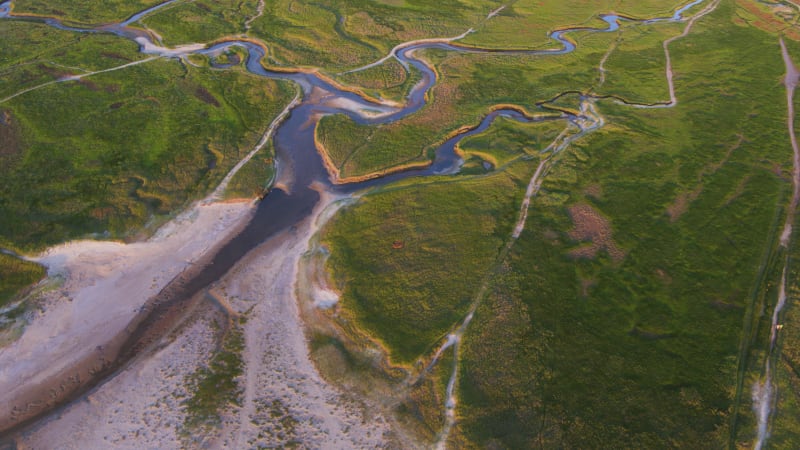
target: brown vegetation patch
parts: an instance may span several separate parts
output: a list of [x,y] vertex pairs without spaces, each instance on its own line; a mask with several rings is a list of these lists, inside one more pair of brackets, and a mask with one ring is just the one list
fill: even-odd
[[702,191],[702,184],[690,192],[683,192],[678,195],[673,203],[667,207],[667,213],[670,217],[670,221],[673,222],[677,221],[688,209],[689,204],[695,200]]
[[717,171],[727,162],[734,150],[738,149],[745,140],[744,136],[739,134],[736,141],[729,147],[725,155],[720,161],[707,164],[698,174],[697,183],[691,191],[686,191],[679,193],[673,203],[665,209],[670,218],[671,223],[677,221],[688,209],[689,205],[697,199],[703,190],[703,185],[702,181],[705,176],[713,174]]
[[194,91],[194,95],[200,100],[217,108],[221,106],[219,102],[212,93],[208,91],[205,87],[200,86]]
[[584,189],[584,194],[588,196],[592,197],[596,199],[601,199],[603,194],[602,186],[596,183],[588,186]]
[[74,75],[74,74],[52,67],[48,66],[44,64],[38,64],[37,66],[39,70],[51,76],[56,79],[60,79]]
[[96,83],[92,81],[88,80],[82,78],[82,79],[77,80],[77,83],[85,87],[90,90],[95,92],[100,90],[100,86]]
[[588,297],[590,289],[596,285],[597,284],[596,280],[592,279],[581,279],[581,296],[585,298]]
[[749,20],[745,19],[749,24],[765,31],[772,33],[781,33],[786,37],[796,41],[800,40],[800,34],[793,25],[794,19],[793,11],[779,5],[762,4],[756,0],[737,0],[737,5],[746,11],[754,20]]
[[387,26],[378,23],[366,12],[361,11],[348,17],[346,23],[347,28],[352,31],[357,35],[362,35],[366,36],[379,37],[390,35],[394,30]]
[[354,72],[346,75],[344,78],[348,83],[370,89],[386,89],[401,85],[407,79],[408,75],[403,66],[395,60],[389,60],[379,66],[366,71]]
[[656,275],[660,281],[661,281],[665,284],[671,284],[672,282],[672,278],[667,272],[662,269],[656,269],[655,271]]
[[611,258],[616,262],[621,261],[625,255],[613,239],[611,227],[609,221],[591,206],[587,204],[578,204],[569,207],[569,212],[574,224],[573,229],[569,231],[568,236],[574,240],[584,242],[589,242],[589,245],[583,245],[571,250],[570,254],[575,257],[582,258],[591,258],[595,257],[598,251],[602,249],[606,250]]
[[646,340],[658,340],[671,338],[675,336],[673,333],[663,334],[645,330],[638,328],[636,325],[629,333],[629,335],[642,338]]
[[125,61],[131,61],[131,59],[122,55],[118,53],[112,52],[101,52],[101,56],[105,58],[116,59],[122,60]]
[[726,302],[722,300],[717,299],[710,302],[710,305],[714,308],[721,311],[742,309],[744,308],[740,305],[735,304]]
[[19,131],[11,114],[9,111],[3,111],[0,114],[0,159],[4,159],[8,156],[15,155],[21,152],[21,141]]
[[100,220],[104,220],[111,216],[114,212],[114,208],[110,207],[99,207],[91,210],[90,215],[95,218]]

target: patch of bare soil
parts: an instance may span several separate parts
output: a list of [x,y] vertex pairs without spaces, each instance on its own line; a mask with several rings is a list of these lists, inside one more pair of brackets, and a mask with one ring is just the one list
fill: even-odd
[[605,250],[615,263],[624,259],[625,253],[618,246],[612,236],[612,230],[609,221],[596,210],[588,204],[577,204],[568,208],[574,224],[573,229],[568,232],[569,237],[584,244],[570,250],[570,254],[577,258],[594,258],[600,250]]

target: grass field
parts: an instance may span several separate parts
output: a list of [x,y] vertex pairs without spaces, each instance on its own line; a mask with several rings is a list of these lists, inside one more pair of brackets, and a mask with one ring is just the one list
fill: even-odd
[[15,13],[22,14],[31,14],[58,18],[68,24],[87,25],[94,25],[121,22],[134,14],[164,2],[164,0],[138,0],[132,1],[114,0],[99,2],[88,2],[77,0],[69,0],[61,1],[56,4],[42,0],[15,0],[13,4]]
[[[410,186],[371,195],[358,205],[345,210],[336,218],[325,238],[333,251],[329,263],[344,294],[344,306],[350,315],[387,346],[393,362],[409,363],[431,348],[465,314],[485,268],[497,255],[505,237],[509,232],[521,193],[520,180],[503,173],[490,177],[421,186]],[[452,228],[453,221],[460,221],[460,226]]]
[[[369,192],[339,213],[322,232],[333,283],[342,301],[328,316],[334,327],[310,331],[310,352],[327,378],[361,394],[380,398],[423,442],[432,442],[444,424],[445,389],[454,363],[458,364],[456,426],[448,440],[453,448],[745,448],[757,437],[751,387],[765,376],[771,314],[784,261],[789,256],[789,300],[798,299],[797,242],[788,250],[778,248],[778,237],[791,191],[791,160],[778,34],[798,39],[797,13],[777,3],[723,0],[715,11],[695,24],[690,35],[670,45],[678,105],[647,110],[622,103],[654,104],[669,101],[663,42],[682,33],[685,24],[623,22],[617,33],[571,32],[577,51],[564,55],[509,55],[419,51],[439,75],[425,108],[399,121],[379,126],[360,125],[342,115],[324,117],[315,133],[342,177],[360,176],[430,159],[437,146],[459,129],[476,125],[498,104],[513,104],[533,114],[579,113],[581,98],[591,93],[606,124],[556,155],[531,206],[524,233],[505,254],[526,187],[546,148],[566,126],[565,119],[524,125],[501,117],[484,132],[466,139],[457,147],[467,161],[460,176],[407,180]],[[80,236],[130,238],[212,189],[235,163],[256,144],[271,121],[296,92],[289,84],[252,77],[240,69],[213,71],[201,57],[197,67],[164,58],[70,82],[45,83],[142,60],[135,44],[107,35],[75,34],[28,22],[1,21],[0,26],[0,246],[30,251]],[[364,71],[343,73],[383,57],[397,44],[414,39],[456,36],[473,27],[461,43],[487,48],[554,49],[547,33],[566,26],[606,27],[598,14],[612,12],[628,17],[668,17],[685,1],[515,1],[487,21],[486,14],[504,4],[488,0],[401,1],[281,0],[266,2],[262,15],[255,0],[177,2],[138,23],[158,33],[167,45],[212,41],[231,34],[263,39],[268,49],[266,65],[314,68],[377,97],[401,101],[420,77],[393,60]],[[786,449],[800,446],[800,312],[790,300],[772,365],[779,394],[770,429],[770,445]],[[221,405],[236,402],[241,338],[237,333],[196,378],[197,394],[187,402],[192,426],[214,426]],[[73,24],[118,21],[155,2],[54,5],[18,0],[14,11],[57,16]],[[259,196],[273,175],[270,143],[233,179],[227,197]],[[40,267],[0,253],[0,305],[44,273]],[[478,307],[456,355],[450,348],[428,374],[415,376],[475,303]],[[800,43],[789,42],[790,51],[800,61]]]
[[[4,200],[0,206],[0,239],[7,246],[30,249],[85,235],[130,236],[155,215],[165,215],[210,190],[235,163],[254,146],[276,114],[294,94],[289,85],[233,71],[217,71],[188,67],[172,60],[156,60],[122,70],[94,75],[77,82],[56,83],[26,93],[0,104],[0,109],[7,119],[1,129],[12,138],[4,141],[1,188]],[[80,74],[82,60],[101,59],[86,66],[88,70],[107,67],[126,54],[108,54],[104,44],[113,38],[88,36],[60,49],[64,61],[74,54],[72,66],[58,68],[64,74]],[[46,80],[52,66],[46,46],[59,36],[43,37],[40,46],[29,46],[30,65],[21,54],[9,60],[4,73],[11,78],[20,68],[33,70]],[[20,25],[4,21],[0,27]],[[39,36],[40,29],[33,25],[32,32]],[[130,52],[128,43],[117,45]],[[20,33],[15,27],[8,33]]]
[[200,1],[184,2],[158,11],[140,21],[146,27],[157,31],[163,38],[165,46],[201,42],[211,42],[224,36],[241,34],[245,32],[245,23],[248,18],[255,15],[258,2],[254,0],[242,1],[227,0],[223,1],[206,2]]
[[[607,127],[573,144],[549,173],[532,207],[525,232],[501,266],[465,337],[460,360],[458,423],[451,445],[506,448],[632,448],[750,445],[757,428],[751,406],[751,386],[761,373],[770,317],[782,264],[776,234],[790,187],[791,153],[785,129],[784,91],[779,82],[783,69],[776,36],[736,24],[736,9],[724,2],[715,13],[697,24],[691,36],[671,45],[679,103],[675,109],[636,109],[606,100],[598,103]],[[399,198],[401,190],[375,194],[334,221],[327,234],[332,250],[330,265],[343,290],[343,307],[388,349],[395,362],[406,362],[429,352],[448,327],[427,320],[445,311],[451,327],[462,318],[452,309],[454,293],[476,291],[476,284],[465,285],[449,272],[474,264],[468,283],[486,273],[509,229],[500,219],[476,219],[501,229],[493,252],[459,254],[432,274],[429,255],[417,254],[398,265],[391,250],[392,229],[410,222],[419,235],[451,243],[454,226],[439,223],[454,220],[439,203],[456,194],[435,184],[418,188],[425,197]],[[482,82],[483,92],[445,97],[461,115],[485,97],[526,105],[548,98],[548,89],[594,90],[601,46],[619,42],[606,63],[607,81],[596,92],[648,103],[667,100],[662,41],[681,32],[680,26],[624,27],[620,34],[588,35],[583,39],[594,44],[579,62],[535,60],[542,66],[508,82]],[[401,149],[408,140],[435,141],[433,130],[423,138],[347,124],[346,119],[332,118],[320,128],[323,141],[344,168],[362,150]],[[461,143],[462,151],[501,163],[551,138],[556,126],[540,135],[502,119],[486,132]],[[442,76],[441,84],[461,91],[484,76],[502,80],[503,63],[481,66],[473,55],[432,55]],[[782,434],[774,442],[791,447],[796,438],[796,397],[787,394],[786,410],[775,417]],[[781,383],[796,393],[792,334],[787,334]],[[414,280],[445,279],[444,293],[420,290]],[[525,86],[526,78],[545,86],[526,88],[527,102],[509,95],[509,85]],[[515,197],[508,200],[507,225],[512,222],[522,183],[518,178]],[[394,215],[413,203],[414,219]],[[413,335],[404,336],[405,316],[417,329]],[[424,291],[425,306],[405,299]],[[557,81],[556,71],[578,73]],[[384,262],[390,263],[389,279],[381,275]],[[378,204],[375,199],[390,194],[398,197]],[[441,113],[439,123],[460,120]],[[382,251],[373,249],[379,240],[387,240]],[[392,286],[389,294],[379,295],[376,290]],[[443,96],[434,91],[434,109]],[[458,81],[448,81],[448,74],[460,74]]]

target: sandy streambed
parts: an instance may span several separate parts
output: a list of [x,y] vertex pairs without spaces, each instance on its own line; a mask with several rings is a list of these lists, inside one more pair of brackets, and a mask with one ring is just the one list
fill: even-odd
[[72,393],[91,382],[94,374],[110,367],[126,337],[126,328],[136,317],[143,305],[173,279],[248,221],[254,210],[252,202],[238,203],[199,203],[164,226],[148,241],[131,244],[91,241],[76,241],[52,248],[35,259],[45,265],[51,278],[63,278],[65,282],[58,288],[44,293],[40,308],[19,338],[0,350],[0,430],[9,428],[70,397]]

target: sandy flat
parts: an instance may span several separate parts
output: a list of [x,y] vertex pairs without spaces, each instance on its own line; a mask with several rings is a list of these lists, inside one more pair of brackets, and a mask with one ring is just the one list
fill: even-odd
[[[245,374],[239,382],[242,389],[241,406],[229,406],[223,415],[222,425],[204,435],[191,437],[206,447],[239,449],[300,443],[307,448],[382,448],[392,434],[384,417],[374,414],[367,416],[365,409],[322,380],[310,359],[297,305],[296,288],[298,265],[320,223],[341,205],[324,193],[312,216],[299,225],[276,236],[247,255],[221,280],[212,286],[212,293],[243,318]],[[182,448],[186,442],[181,436],[185,413],[181,401],[188,395],[186,378],[208,361],[215,344],[211,327],[201,314],[188,324],[172,342],[148,358],[136,362],[80,400],[28,430],[18,440],[21,448],[52,448],[56,443],[62,448]],[[53,251],[45,257],[53,258],[65,252],[70,256],[59,269],[71,271],[67,285],[77,284],[76,275],[81,274],[87,290],[128,284],[120,275],[97,280],[97,274],[107,272],[107,264],[121,264],[120,249],[133,246],[82,243],[75,246],[92,249],[96,265],[79,258],[83,253],[73,250]],[[66,348],[69,341],[89,339],[84,328],[62,327],[68,337],[49,336],[50,348]],[[182,232],[180,227],[167,228],[147,244],[169,241]],[[121,305],[95,315],[106,318],[119,315],[118,323],[122,323],[125,310]],[[65,308],[74,320],[76,313],[68,307],[77,301],[53,304],[53,308]],[[43,318],[57,324],[52,314],[50,310]],[[33,341],[29,330],[20,343]],[[242,206],[211,206],[215,208],[231,207],[236,211]],[[4,356],[17,348],[18,344],[4,351]],[[185,242],[186,249],[202,250]],[[175,247],[164,244],[176,256]],[[218,213],[218,224],[225,221]],[[45,329],[32,326],[28,330]],[[101,251],[108,245],[108,254]]]
[[134,317],[141,306],[173,278],[218,242],[225,239],[238,226],[247,222],[254,209],[252,202],[198,204],[163,226],[149,241],[133,244],[93,241],[77,241],[54,247],[34,259],[48,267],[49,277],[63,277],[65,281],[58,289],[45,293],[43,302],[20,338],[0,350],[0,420],[6,421],[14,408],[23,408],[43,390],[65,384],[62,380],[76,363],[101,351]]

